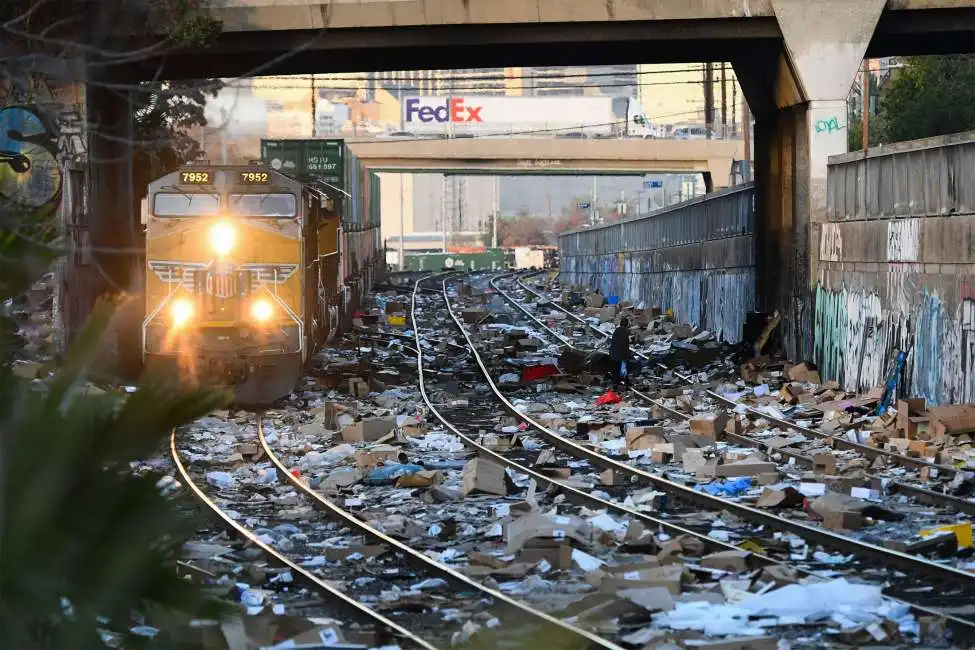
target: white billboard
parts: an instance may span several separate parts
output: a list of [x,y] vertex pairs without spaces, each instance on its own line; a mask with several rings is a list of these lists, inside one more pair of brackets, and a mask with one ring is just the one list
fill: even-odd
[[402,105],[404,130],[413,133],[463,134],[482,135],[496,134],[551,135],[574,132],[596,133],[604,134],[622,128],[627,116],[625,110],[621,116],[614,113],[612,97],[578,97],[564,96],[524,97],[456,95],[452,96],[405,96]]

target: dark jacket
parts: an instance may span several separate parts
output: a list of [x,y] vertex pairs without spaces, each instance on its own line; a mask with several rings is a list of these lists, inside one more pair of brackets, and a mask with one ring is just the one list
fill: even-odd
[[610,348],[610,359],[614,361],[625,361],[630,359],[630,351],[629,328],[620,326],[616,328],[612,336]]

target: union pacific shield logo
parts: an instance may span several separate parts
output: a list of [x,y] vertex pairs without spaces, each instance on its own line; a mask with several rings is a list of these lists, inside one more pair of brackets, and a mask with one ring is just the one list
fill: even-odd
[[290,279],[298,269],[298,264],[276,264],[254,263],[239,265],[223,262],[212,261],[207,263],[170,261],[148,261],[149,269],[163,282],[169,284],[180,284],[191,292],[194,288],[194,275],[199,272],[206,272],[204,286],[205,292],[220,298],[229,298],[238,292],[236,286],[240,271],[250,273],[253,286],[260,286],[266,284],[282,284]]

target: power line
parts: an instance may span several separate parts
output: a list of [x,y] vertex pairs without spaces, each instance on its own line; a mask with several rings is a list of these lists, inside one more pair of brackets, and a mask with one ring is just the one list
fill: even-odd
[[[691,67],[625,72],[560,74],[556,73],[548,74],[508,75],[503,74],[471,76],[469,80],[480,81],[533,80],[555,80],[575,78],[588,78],[655,75],[688,72],[701,72],[704,64],[695,64]],[[372,72],[364,76],[354,77],[344,76],[348,73],[331,73],[292,75],[270,75],[265,78],[284,78],[310,80],[312,76],[317,77],[333,76],[344,81],[382,82],[399,81],[411,83],[417,80],[413,77],[394,77],[386,76],[381,72]],[[442,73],[442,78],[454,81],[464,81],[464,77],[453,77],[453,70],[422,70],[414,72],[418,75],[425,73]],[[247,77],[252,79],[256,77]]]
[[[643,82],[608,84],[571,84],[547,86],[543,90],[558,90],[584,88],[645,87],[681,85],[701,85],[700,81],[689,81]],[[367,90],[367,87],[344,87],[328,85],[316,85],[315,88],[321,90],[354,91]],[[500,88],[490,89],[465,88],[457,87],[439,87],[436,92],[461,91],[475,93],[479,90],[504,90]],[[287,90],[291,89],[298,90],[311,89],[310,80],[308,85],[270,85],[266,88],[270,90],[280,89]],[[254,88],[254,85],[241,85],[229,84],[224,87],[236,89]],[[382,89],[382,84],[377,84],[375,90]],[[563,97],[572,97],[572,95],[553,95]],[[523,96],[536,97],[540,95],[525,95]],[[401,88],[392,88],[397,91]],[[525,90],[524,86],[519,89]]]
[[[484,139],[503,136],[531,135],[549,133],[556,133],[561,131],[574,132],[581,130],[618,125],[623,125],[627,123],[626,117],[621,119],[602,123],[592,123],[560,127],[529,129],[518,131],[483,133],[472,134],[459,139]],[[439,139],[444,139],[438,134],[432,134],[427,137],[397,137],[388,139],[397,142],[404,142],[425,141]],[[657,119],[667,117],[675,117],[687,115],[696,115],[698,110],[654,116],[646,116],[650,119]],[[216,133],[225,129],[227,122],[222,126],[215,129],[209,133]],[[384,141],[388,138],[380,138]]]

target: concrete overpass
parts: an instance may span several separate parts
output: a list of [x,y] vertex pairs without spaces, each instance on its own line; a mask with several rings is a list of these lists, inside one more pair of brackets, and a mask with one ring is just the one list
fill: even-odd
[[[784,37],[783,18],[798,6],[805,17],[825,12],[835,26],[852,24],[860,7],[873,1],[825,0],[588,0],[203,0],[211,15],[224,23],[218,44],[203,51],[164,49],[158,57],[146,56],[136,69],[166,76],[210,77],[240,75],[257,69],[259,74],[291,74],[347,71],[494,67],[509,65],[590,65],[634,62],[677,62],[747,58],[767,47],[776,48]],[[967,50],[975,33],[975,0],[880,0],[886,7],[867,38],[867,55],[873,57]]]
[[350,147],[366,167],[374,171],[453,172],[496,174],[587,174],[702,173],[709,189],[728,187],[732,162],[743,158],[743,142],[739,140],[678,140],[600,139],[582,140],[533,138],[511,139],[454,138],[398,141],[393,139],[348,141]]
[[[798,356],[811,329],[812,282],[818,270],[814,256],[826,210],[827,159],[847,151],[846,98],[864,57],[975,51],[975,0],[577,0],[206,0],[214,16],[224,22],[224,33],[206,50],[163,47],[154,39],[117,39],[116,50],[142,46],[145,56],[96,60],[89,70],[107,83],[88,87],[89,158],[102,162],[90,172],[90,242],[101,250],[129,248],[132,199],[126,192],[131,162],[131,107],[116,87],[126,78],[218,77],[245,74],[273,74],[548,65],[731,61],[756,121],[754,144],[755,171],[757,308],[782,313],[787,346]],[[107,253],[94,256],[109,277],[104,286],[128,286],[129,273],[123,256]]]

